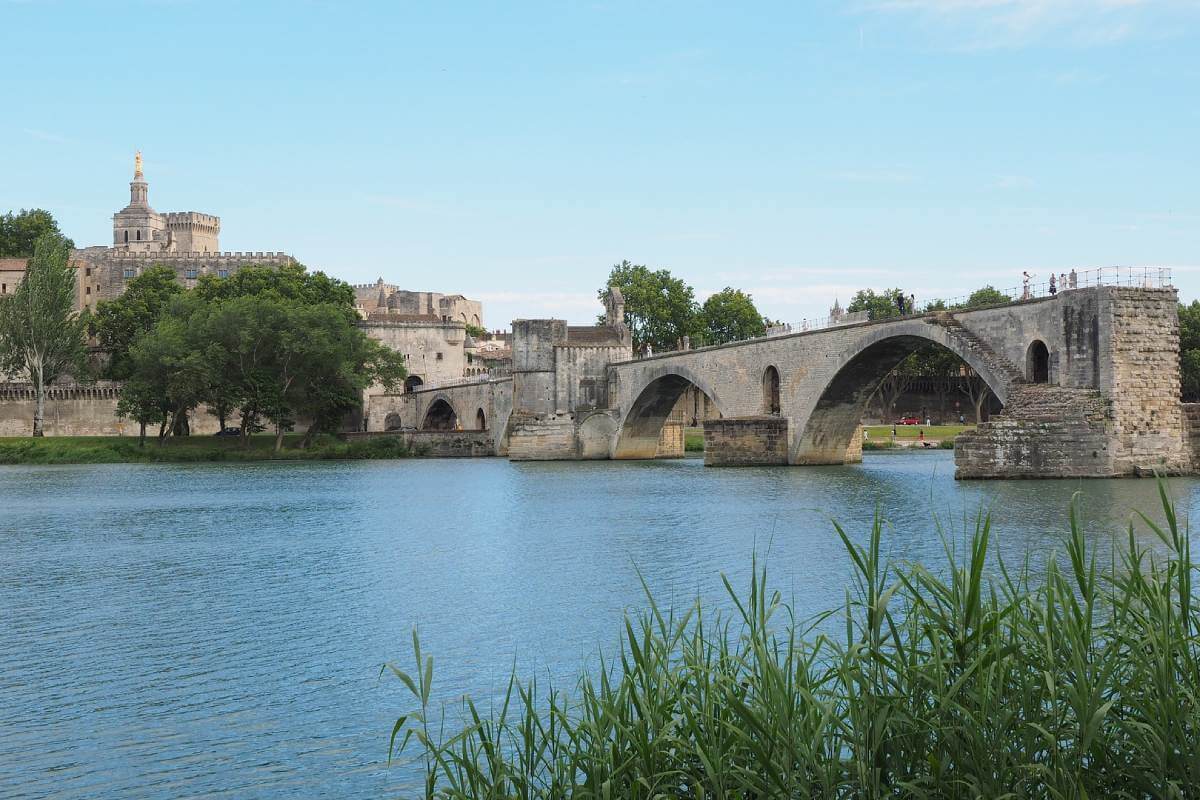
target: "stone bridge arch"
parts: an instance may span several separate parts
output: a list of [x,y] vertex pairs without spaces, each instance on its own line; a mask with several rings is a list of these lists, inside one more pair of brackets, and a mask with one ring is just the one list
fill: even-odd
[[965,362],[987,385],[1005,406],[1015,385],[1023,381],[1020,371],[959,324],[951,315],[935,315],[861,327],[862,338],[840,353],[837,361],[799,386],[793,400],[789,462],[795,464],[844,464],[869,401],[885,377],[911,353],[932,343],[948,350]]
[[647,459],[655,457],[662,429],[669,415],[685,391],[692,386],[705,394],[721,414],[725,414],[725,408],[716,389],[706,378],[681,364],[670,364],[652,369],[644,376],[645,380],[640,386],[632,387],[632,401],[618,418],[610,455],[615,459]]
[[454,430],[461,427],[462,418],[457,409],[447,395],[439,392],[431,396],[420,412],[420,430]]

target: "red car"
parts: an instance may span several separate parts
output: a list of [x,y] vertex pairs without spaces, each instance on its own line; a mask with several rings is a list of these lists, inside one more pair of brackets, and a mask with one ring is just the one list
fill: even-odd
[[901,425],[921,425],[920,419],[914,416],[906,416],[897,420],[896,424]]

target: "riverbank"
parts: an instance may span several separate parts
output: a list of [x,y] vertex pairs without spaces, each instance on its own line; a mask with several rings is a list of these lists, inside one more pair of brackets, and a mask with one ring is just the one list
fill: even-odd
[[[958,434],[973,429],[973,425],[896,426],[896,437],[892,438],[892,425],[864,426],[865,437],[863,443],[863,449],[873,451],[905,448],[928,449],[953,449],[953,443]],[[684,429],[685,443],[685,453],[704,453],[703,427],[688,427]]]
[[167,439],[161,445],[151,437],[141,447],[137,437],[0,437],[0,464],[45,464],[248,462],[284,460],[377,459],[404,458],[420,454],[399,438],[378,438],[345,442],[331,436],[319,436],[306,448],[300,449],[301,434],[285,435],[283,450],[274,452],[274,435],[263,434],[250,437],[245,447],[237,437],[194,436]]

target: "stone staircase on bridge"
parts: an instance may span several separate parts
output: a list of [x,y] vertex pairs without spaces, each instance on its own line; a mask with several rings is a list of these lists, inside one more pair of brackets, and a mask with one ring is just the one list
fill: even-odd
[[1076,389],[1044,384],[1021,383],[1012,386],[1002,413],[973,430],[959,434],[955,443],[956,478],[1008,478],[1057,476],[1062,477],[1096,477],[1113,476],[1125,473],[1111,449],[1113,416],[1111,405],[1096,389]]
[[966,328],[962,324],[950,311],[938,311],[925,318],[928,322],[939,326],[965,350],[972,352],[993,374],[1002,378],[1011,386],[1026,383],[1023,371],[1004,356],[998,353],[972,332]]

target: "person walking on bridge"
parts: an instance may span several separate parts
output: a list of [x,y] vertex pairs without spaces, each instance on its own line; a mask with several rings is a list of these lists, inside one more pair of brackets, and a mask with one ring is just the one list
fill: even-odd
[[903,292],[897,292],[894,300],[900,316],[905,315],[905,298]]

